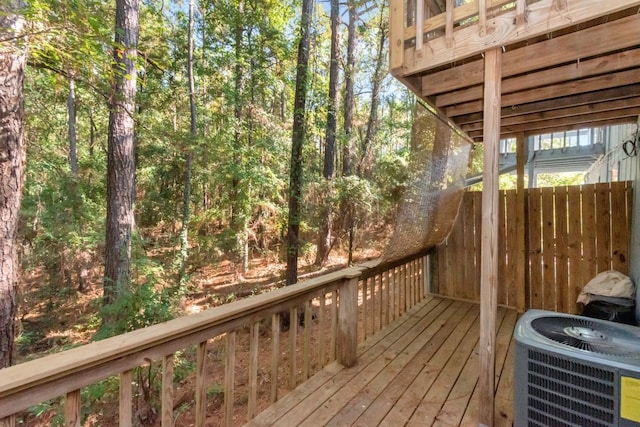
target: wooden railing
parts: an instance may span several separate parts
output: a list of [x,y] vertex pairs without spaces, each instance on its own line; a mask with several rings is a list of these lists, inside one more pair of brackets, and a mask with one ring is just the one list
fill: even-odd
[[519,42],[618,11],[635,5],[632,0],[611,0],[607,2],[580,0],[468,0],[461,2],[450,0],[437,1],[429,0],[390,0],[389,36],[390,44],[390,71],[395,77],[402,78],[479,54],[486,50]]
[[[176,421],[176,385],[174,381],[174,368],[178,358],[194,358],[195,389],[189,402],[195,426],[204,426],[207,421],[226,426],[236,425],[251,418],[334,360],[348,367],[356,363],[357,344],[404,313],[425,296],[425,253],[405,260],[386,265],[353,267],[174,320],[0,370],[0,426],[16,426],[21,411],[51,399],[59,399],[66,426],[79,426],[83,417],[81,395],[82,388],[111,377],[119,377],[118,420],[110,420],[124,427],[132,425],[134,417],[135,389],[134,370],[154,366],[161,372],[161,384],[156,392],[162,426],[173,426]],[[213,386],[223,389],[224,400],[212,409],[208,398]],[[210,358],[219,357],[225,366],[212,375]]]

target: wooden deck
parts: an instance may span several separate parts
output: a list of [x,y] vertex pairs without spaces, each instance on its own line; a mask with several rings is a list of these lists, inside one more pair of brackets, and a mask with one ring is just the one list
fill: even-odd
[[[391,426],[425,426],[478,425],[477,415],[478,393],[476,386],[479,372],[478,351],[479,325],[479,305],[440,297],[428,297],[404,316],[365,341],[358,349],[358,360],[355,366],[347,369],[336,363],[330,365],[260,414],[248,426],[322,426],[326,425]],[[512,425],[513,332],[517,318],[516,311],[500,308],[497,315],[496,368],[496,425]]]

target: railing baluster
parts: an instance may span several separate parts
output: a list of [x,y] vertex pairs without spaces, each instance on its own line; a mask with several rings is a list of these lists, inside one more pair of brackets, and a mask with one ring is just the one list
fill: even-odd
[[119,375],[119,427],[130,427],[132,424],[132,370],[127,370]]
[[422,57],[423,42],[424,36],[424,22],[425,18],[424,9],[424,0],[417,0],[416,9],[416,24],[415,22],[416,30],[416,37],[415,42],[416,48],[416,57]]
[[289,340],[289,389],[292,390],[294,389],[297,383],[296,351],[297,347],[297,331],[298,321],[297,316],[298,312],[297,307],[290,308],[289,332],[288,336]]
[[417,281],[417,275],[416,262],[417,261],[413,260],[410,262],[411,274],[411,304],[412,308],[417,302],[417,291],[416,287]]
[[250,342],[249,373],[249,384],[248,401],[247,414],[249,421],[255,417],[257,408],[257,384],[258,362],[259,334],[260,322],[255,322],[251,325],[250,338]]
[[386,285],[385,288],[386,303],[385,304],[385,326],[389,326],[391,316],[390,315],[390,289],[389,284],[388,275],[386,271],[381,272],[381,282]]
[[206,383],[206,364],[207,340],[199,344],[197,349],[196,372],[196,388],[195,392],[196,408],[196,427],[204,427],[206,420],[206,400],[207,396]]
[[233,416],[235,392],[234,393],[235,375],[235,362],[236,340],[236,331],[232,331],[226,334],[226,350],[225,373],[224,402],[224,411],[225,427],[231,427],[233,424]]
[[363,332],[363,339],[366,340],[368,335],[367,333],[368,315],[368,305],[367,297],[368,279],[366,278],[362,280],[362,290],[363,298],[362,313],[363,320],[362,318]]
[[331,313],[331,330],[330,353],[330,361],[334,361],[336,358],[336,344],[338,315],[337,302],[337,288],[334,288],[332,292]]
[[272,316],[272,349],[271,372],[271,402],[273,403],[278,400],[278,379],[280,344],[280,314],[275,312]]
[[392,269],[389,270],[384,273],[387,275],[387,281],[389,289],[389,296],[390,300],[388,308],[390,312],[390,321],[395,320],[395,300],[396,302],[395,293],[395,283],[393,279],[393,274]]
[[527,19],[526,14],[526,0],[517,0],[516,3],[516,26],[519,27],[523,26],[526,22]]
[[319,301],[319,315],[318,313],[319,329],[318,340],[319,352],[320,368],[324,367],[326,359],[325,342],[326,344],[326,316],[325,312],[326,308],[326,294],[323,289]]
[[479,0],[478,5],[479,9],[478,12],[479,34],[483,37],[486,33],[487,11],[487,0]]
[[382,278],[382,274],[376,274],[376,278],[375,279],[378,283],[378,312],[376,318],[377,316],[378,331],[383,328],[382,327]]
[[80,390],[74,390],[74,391],[67,393],[65,400],[64,407],[65,427],[81,427],[81,394]]
[[161,406],[162,416],[162,427],[173,427],[174,423],[173,412],[174,389],[173,385],[174,367],[174,355],[172,354],[164,357],[162,363],[162,402]]
[[453,47],[453,38],[454,16],[454,0],[446,0],[446,13],[445,36],[445,42],[447,47]]
[[305,381],[309,378],[310,374],[311,346],[312,313],[311,312],[311,302],[307,301],[305,304],[304,313],[304,334],[303,363],[303,381]]
[[376,278],[372,277],[367,279],[370,283],[370,303],[371,301],[370,308],[371,312],[370,316],[371,324],[371,335],[375,334],[376,328],[376,304],[375,283],[375,279]]
[[394,304],[394,308],[395,318],[400,317],[401,313],[400,309],[401,295],[401,287],[399,282],[398,269],[394,267],[392,270],[393,279],[394,283],[394,294],[395,292],[394,299],[395,299]]
[[0,427],[15,427],[16,425],[16,418],[15,414],[6,417],[2,419],[0,419]]

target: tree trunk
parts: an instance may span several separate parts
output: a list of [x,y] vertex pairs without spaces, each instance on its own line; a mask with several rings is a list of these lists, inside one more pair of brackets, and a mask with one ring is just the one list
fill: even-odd
[[234,111],[236,122],[236,129],[234,139],[234,158],[237,168],[232,179],[232,207],[231,227],[234,232],[236,240],[236,255],[241,272],[244,273],[248,270],[248,233],[247,229],[246,198],[242,193],[247,190],[243,188],[242,180],[244,177],[242,171],[242,143],[243,135],[242,131],[244,118],[243,106],[244,80],[243,53],[243,39],[245,30],[242,22],[244,10],[244,1],[240,1],[235,32],[235,54],[236,58],[235,71],[235,88]]
[[133,209],[135,194],[134,118],[137,75],[136,64],[139,23],[139,0],[116,0],[116,7],[114,59],[112,72],[114,84],[110,100],[107,170],[107,205],[104,292],[104,305],[113,304],[122,292],[129,287],[131,260],[131,242],[134,220]]
[[[184,182],[183,205],[180,260],[179,284],[183,286],[185,279],[185,271],[188,255],[188,228],[190,217],[191,184],[192,170],[192,153],[190,144],[187,145],[185,156],[185,171]],[[189,89],[190,111],[190,133],[192,141],[196,138],[197,134],[196,119],[195,85],[193,73],[193,52],[194,0],[190,0],[189,5],[188,50],[188,59],[187,70]]]
[[75,97],[75,82],[73,78],[69,78],[69,92],[67,105],[68,107],[68,129],[69,151],[69,161],[70,169],[73,175],[77,177],[78,171],[77,142],[76,129],[76,120]]
[[303,176],[302,159],[302,150],[306,134],[306,126],[305,122],[310,36],[310,30],[314,4],[314,0],[303,0],[300,29],[300,39],[298,49],[293,128],[292,133],[292,147],[290,163],[290,177],[287,246],[287,258],[286,285],[297,283],[297,262],[299,247],[300,205],[302,193],[302,180]]
[[385,43],[388,33],[388,21],[384,19],[386,1],[383,1],[380,11],[379,38],[378,49],[372,86],[370,112],[367,124],[365,137],[362,144],[361,156],[357,168],[358,176],[365,176],[366,168],[366,163],[368,160],[370,149],[375,135],[378,129],[378,109],[380,98],[380,89],[384,78],[386,74],[385,47]]
[[[337,123],[338,87],[338,50],[339,0],[331,0],[331,43],[329,80],[328,103],[325,150],[323,174],[325,180],[330,181],[333,179],[335,166],[335,147]],[[333,186],[329,183],[325,196],[328,200],[324,203],[326,210],[324,214],[325,221],[321,226],[318,238],[317,250],[315,264],[321,266],[326,262],[331,248],[331,237],[333,225],[333,207],[330,201],[332,198]]]
[[[17,232],[25,163],[24,112],[23,82],[26,59],[26,53],[22,38],[16,41],[0,44],[0,219],[0,294],[0,369],[14,364],[14,350],[17,310],[17,288],[19,276],[19,266],[17,256]],[[7,39],[21,32],[25,20],[16,13],[25,5],[20,1],[9,1],[8,5],[0,7],[0,38]]]
[[[353,174],[353,144],[352,140],[354,97],[354,77],[357,19],[358,19],[355,0],[350,0],[347,2],[349,13],[347,53],[347,61],[345,67],[345,89],[344,112],[344,135],[345,133],[343,152],[343,176],[349,176]],[[348,262],[350,266],[353,259],[353,247],[355,228],[354,216],[351,214],[352,208],[344,209],[346,217],[345,220],[348,236]]]
[[354,76],[355,56],[357,16],[356,5],[354,0],[350,0],[347,2],[349,14],[347,52],[347,61],[345,67],[345,88],[344,111],[344,134],[343,159],[342,172],[344,176],[349,176],[353,174],[352,159],[353,155],[352,150],[353,109],[354,101]]

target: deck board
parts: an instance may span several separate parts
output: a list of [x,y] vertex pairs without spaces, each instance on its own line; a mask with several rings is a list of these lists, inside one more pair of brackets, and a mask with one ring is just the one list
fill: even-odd
[[[295,425],[314,426],[394,426],[405,425],[428,426],[477,425],[477,404],[479,309],[477,304],[436,297],[428,297],[409,312],[372,336],[359,346],[357,364],[349,369],[335,363],[331,364],[261,413],[247,425],[252,426],[291,426]],[[499,309],[497,321],[498,328],[496,352],[497,391],[496,421],[501,425],[510,425],[512,418],[512,382],[513,344],[511,338],[517,317],[515,310]]]

